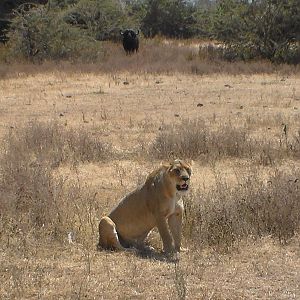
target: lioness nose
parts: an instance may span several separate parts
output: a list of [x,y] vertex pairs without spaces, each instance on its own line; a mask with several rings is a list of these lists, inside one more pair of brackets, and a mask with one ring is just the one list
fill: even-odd
[[185,175],[184,175],[180,177],[182,178],[181,179],[185,181],[189,180],[189,177]]

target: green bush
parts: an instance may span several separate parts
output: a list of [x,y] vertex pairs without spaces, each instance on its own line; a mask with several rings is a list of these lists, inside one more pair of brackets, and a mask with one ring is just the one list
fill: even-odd
[[277,62],[300,63],[299,41],[300,33],[300,9],[299,0],[269,0],[251,1],[253,2],[238,0],[225,0],[220,2],[213,14],[211,31],[214,38],[225,43],[231,58],[236,58],[247,59],[258,58],[268,59]]
[[67,23],[79,26],[79,27],[87,30],[88,34],[97,40],[115,40],[119,38],[121,29],[128,24],[126,14],[125,7],[122,6],[120,1],[114,0],[104,0],[100,1],[90,0],[80,0],[75,6],[69,9],[65,16],[65,20]]
[[53,8],[57,7],[64,8],[69,7],[67,6],[71,5],[75,4],[79,2],[79,0],[48,0],[47,2],[49,6]]
[[[216,58],[231,60],[240,59],[245,60],[261,58],[275,62],[296,64],[300,62],[300,9],[299,0],[258,0],[254,1],[236,0],[209,1],[205,0],[195,2],[183,0],[58,0],[49,0],[45,5],[29,4],[24,4],[15,11],[9,34],[9,45],[11,56],[24,58],[32,60],[56,59],[77,59],[94,61],[100,53],[96,40],[120,40],[120,29],[129,28],[140,29],[146,37],[153,37],[157,35],[174,38],[209,37],[224,43],[224,47],[218,49]],[[6,35],[1,38],[7,39]],[[38,0],[32,1],[36,4]]]
[[84,31],[76,27],[72,27],[63,20],[62,12],[45,6],[34,6],[28,10],[21,7],[16,11],[14,19],[12,21],[11,29],[9,35],[9,46],[11,56],[15,57],[41,61],[47,59],[69,59],[94,60],[99,54],[99,48],[94,40],[89,37]]
[[146,12],[141,24],[144,35],[148,37],[153,37],[158,34],[169,37],[183,38],[187,38],[193,35],[193,27],[197,21],[196,20],[193,15],[196,11],[196,7],[184,0],[147,0],[145,6],[145,10]]

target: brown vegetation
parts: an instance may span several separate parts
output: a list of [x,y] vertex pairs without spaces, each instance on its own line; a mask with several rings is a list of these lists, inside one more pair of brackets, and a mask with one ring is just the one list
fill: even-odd
[[150,73],[161,74],[172,74],[175,72],[199,75],[222,74],[238,75],[241,74],[272,74],[289,75],[299,73],[299,66],[287,65],[283,64],[279,65],[275,65],[268,61],[242,62],[243,61],[233,62],[224,61],[220,56],[220,47],[214,43],[195,40],[168,40],[161,38],[153,39],[141,39],[139,53],[133,56],[125,56],[121,43],[103,42],[98,45],[98,58],[89,64],[88,53],[84,59],[63,61],[59,63],[52,61],[34,64],[22,60],[15,63],[16,57],[12,60],[8,59],[7,47],[0,45],[0,60],[9,60],[9,64],[0,64],[0,78],[4,78],[8,76],[14,76],[19,73],[34,74],[37,72],[50,72],[58,70],[68,73],[76,72],[80,71],[86,73],[99,74],[103,73],[128,72],[138,74]]
[[300,141],[299,130],[289,135],[285,129],[286,124],[282,124],[282,134],[268,138],[250,130],[248,124],[240,124],[237,126],[231,123],[222,123],[218,124],[210,122],[206,122],[202,119],[190,120],[182,120],[180,124],[167,127],[158,134],[149,150],[149,155],[161,159],[167,159],[171,156],[180,157],[188,157],[193,159],[204,158],[211,161],[228,157],[237,158],[248,158],[252,159],[260,164],[273,164],[275,160],[292,157],[293,158],[298,158],[300,153]]
[[[38,66],[14,66],[0,80],[0,118],[1,157],[0,168],[0,256],[1,299],[39,298],[44,299],[133,299],[175,298],[182,299],[297,299],[299,295],[299,227],[300,223],[299,190],[299,76],[292,71],[270,74],[243,74],[238,64],[226,65],[236,75],[212,74],[207,63],[207,76],[186,75],[184,63],[176,60],[170,68],[159,63],[150,70],[151,59],[142,66],[142,53],[132,57],[116,56],[121,66],[108,68],[105,75],[96,66],[56,65],[42,65],[42,72],[36,73]],[[157,249],[149,258],[139,254],[96,252],[98,222],[101,216],[109,212],[122,196],[144,180],[148,173],[162,161],[178,156],[194,160],[191,193],[185,197],[184,246],[188,246],[189,252],[181,254],[178,262],[169,262],[160,252],[161,246],[158,233],[154,231],[148,242]],[[127,66],[138,73],[118,72]]]

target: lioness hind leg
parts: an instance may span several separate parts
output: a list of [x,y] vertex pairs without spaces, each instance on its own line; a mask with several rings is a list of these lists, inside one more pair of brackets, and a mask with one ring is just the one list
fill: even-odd
[[154,249],[154,248],[150,246],[145,244],[145,240],[149,234],[150,232],[151,231],[146,231],[145,233],[140,236],[137,240],[135,247],[139,250],[144,251],[153,251]]
[[99,241],[98,248],[111,249],[122,250],[126,250],[120,243],[115,224],[109,217],[104,217],[100,220],[99,227]]

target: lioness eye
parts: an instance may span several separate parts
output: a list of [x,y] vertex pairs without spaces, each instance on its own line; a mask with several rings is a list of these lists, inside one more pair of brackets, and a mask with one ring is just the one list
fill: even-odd
[[191,174],[191,169],[189,168],[187,168],[187,171],[190,176]]
[[178,175],[180,175],[180,170],[179,169],[175,169],[175,173]]

